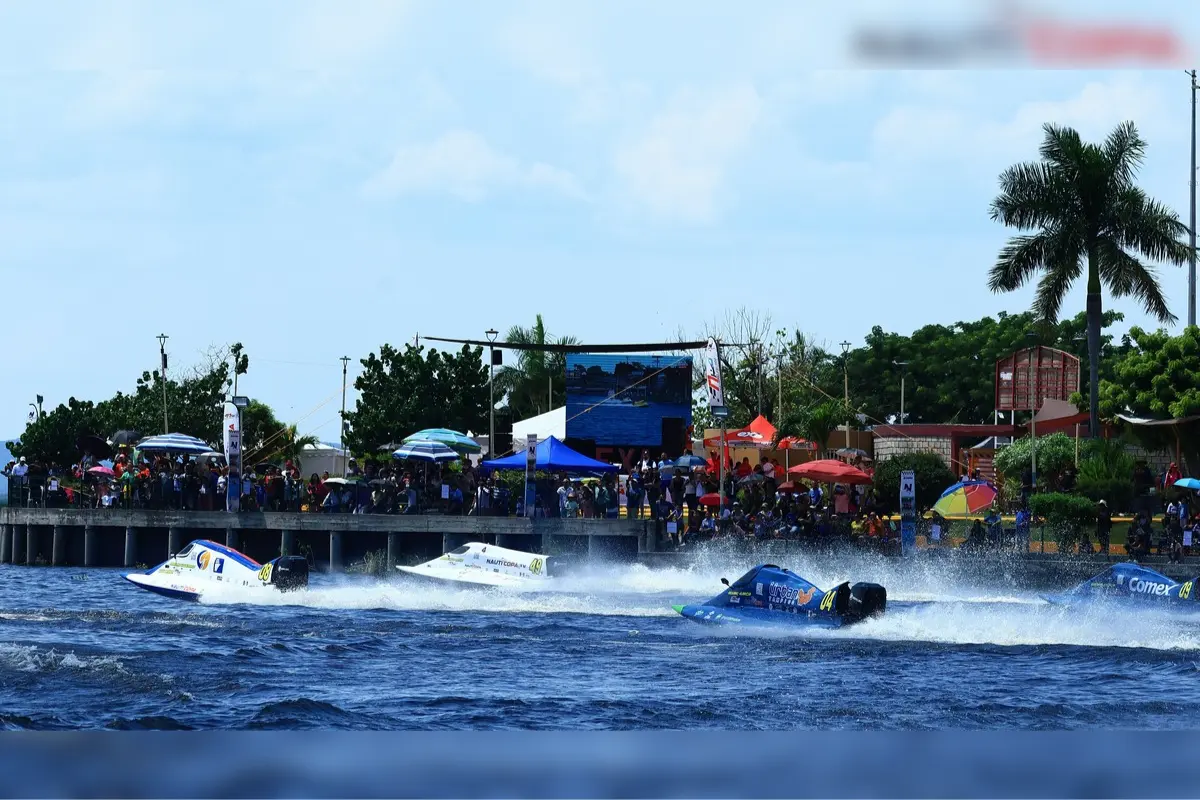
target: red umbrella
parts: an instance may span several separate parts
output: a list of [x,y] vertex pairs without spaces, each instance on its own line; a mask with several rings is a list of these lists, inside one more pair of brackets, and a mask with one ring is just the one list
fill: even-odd
[[710,506],[720,506],[720,495],[717,493],[709,493],[700,497],[698,501],[701,505]]
[[788,492],[794,492],[796,489],[795,482],[789,481],[778,486],[778,491],[787,493]]
[[871,477],[860,470],[840,461],[832,459],[824,459],[807,462],[788,469],[788,473],[823,483],[868,484],[873,482]]

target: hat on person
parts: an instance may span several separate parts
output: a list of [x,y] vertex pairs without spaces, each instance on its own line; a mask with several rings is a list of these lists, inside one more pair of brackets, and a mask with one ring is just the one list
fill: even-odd
[[22,456],[21,456],[19,460],[20,463],[26,463],[26,457]]
[[1098,503],[1100,505],[1105,506],[1107,505],[1105,500],[1104,499],[1100,499]]

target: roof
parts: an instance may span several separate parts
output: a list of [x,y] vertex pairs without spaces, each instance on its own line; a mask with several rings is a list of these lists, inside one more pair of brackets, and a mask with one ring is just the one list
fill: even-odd
[[[570,448],[554,436],[539,442],[537,446],[535,468],[546,471],[575,472],[579,473],[618,472],[618,467],[583,455]],[[525,470],[527,462],[526,455],[523,451],[498,459],[482,462],[480,466],[482,470]]]

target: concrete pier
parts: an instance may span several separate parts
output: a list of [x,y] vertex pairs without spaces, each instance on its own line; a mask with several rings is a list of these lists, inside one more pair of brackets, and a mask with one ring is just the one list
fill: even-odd
[[67,528],[62,525],[53,525],[52,553],[51,566],[64,566],[66,563],[66,538],[68,534]]
[[99,565],[99,540],[96,528],[92,525],[86,525],[84,528],[84,567],[95,567]]
[[0,526],[0,564],[4,564],[11,563],[11,556],[13,528],[11,524],[5,523]]
[[124,551],[123,566],[127,568],[132,568],[136,566],[137,562],[137,529],[132,526],[125,526],[125,532]]
[[12,532],[11,557],[9,564],[20,565],[25,563],[24,557],[26,538],[24,525],[20,525],[10,524]]
[[624,541],[622,547],[597,547],[607,558],[634,560],[654,522],[637,520],[576,520],[430,515],[379,515],[199,512],[97,509],[45,509],[4,507],[0,509],[0,532],[7,532],[8,548],[0,551],[9,564],[55,563],[70,566],[127,567],[156,564],[194,540],[204,538],[221,541],[263,563],[284,554],[313,556],[315,569],[340,570],[384,549],[390,564],[415,563],[473,540],[547,554],[586,553],[593,538]]

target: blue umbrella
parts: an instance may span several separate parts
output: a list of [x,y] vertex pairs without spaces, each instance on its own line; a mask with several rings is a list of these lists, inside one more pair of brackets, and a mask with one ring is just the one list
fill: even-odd
[[690,469],[698,467],[705,467],[708,463],[706,459],[694,455],[689,454],[684,455],[672,462],[672,467],[678,469]]
[[480,453],[482,449],[479,444],[464,434],[450,429],[440,428],[432,428],[419,431],[403,439],[404,444],[420,441],[438,442],[447,446],[459,453]]
[[459,454],[443,443],[434,441],[410,441],[393,452],[393,457],[400,460],[409,459],[438,463],[458,460]]
[[136,449],[142,451],[177,453],[198,455],[212,452],[212,447],[198,438],[179,433],[170,433],[156,436],[152,436],[142,440],[135,445]]
[[1175,481],[1174,486],[1191,490],[1200,491],[1200,479],[1189,477]]

